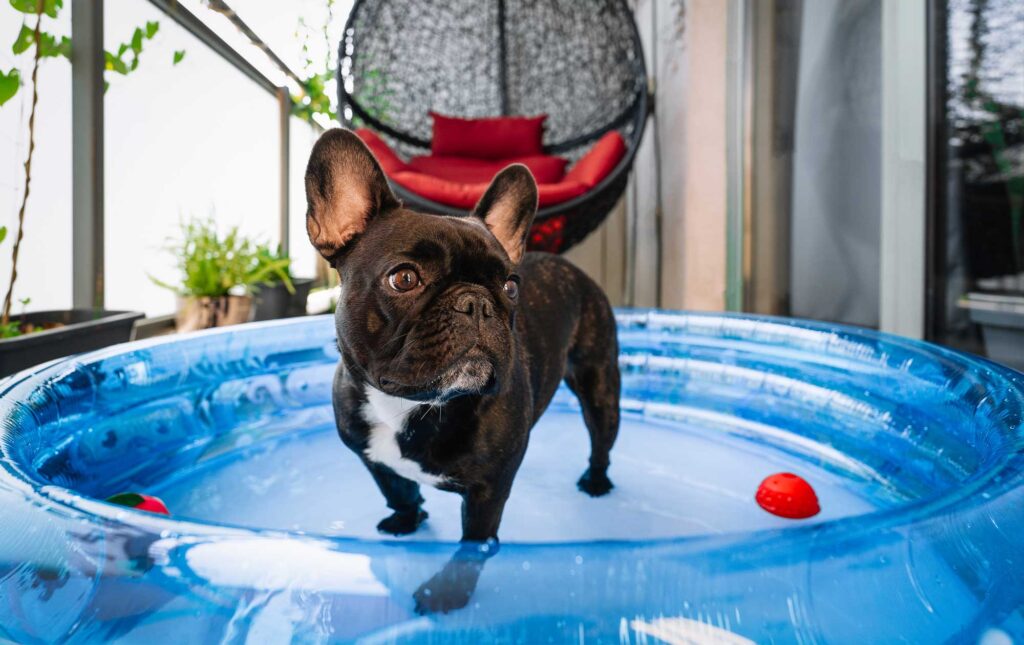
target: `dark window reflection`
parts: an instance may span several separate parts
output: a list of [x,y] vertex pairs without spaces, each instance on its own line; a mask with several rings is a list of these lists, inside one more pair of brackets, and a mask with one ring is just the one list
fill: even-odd
[[942,107],[934,120],[934,195],[930,303],[930,332],[934,340],[988,355],[1004,362],[1024,361],[1024,3],[1019,0],[952,0],[936,3],[933,24],[933,97]]

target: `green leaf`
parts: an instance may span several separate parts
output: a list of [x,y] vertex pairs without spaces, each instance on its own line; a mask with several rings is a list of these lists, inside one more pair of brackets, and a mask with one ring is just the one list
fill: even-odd
[[116,56],[119,58],[122,57],[125,52],[127,52],[129,47],[127,43],[121,43],[119,46]]
[[6,238],[8,230],[6,226],[0,226],[0,243],[2,243],[5,238]]
[[186,52],[185,50],[176,50],[173,55],[173,65],[177,65],[182,61],[185,56]]
[[[10,0],[10,5],[17,11],[28,14],[38,14],[40,7],[39,0]],[[42,0],[42,12],[51,18],[56,18],[58,12],[63,6],[63,0]]]
[[21,322],[11,321],[6,324],[1,326],[0,327],[0,338],[10,338],[20,336],[22,335]]
[[[7,74],[0,72],[0,107],[4,104],[14,96],[15,96],[20,86],[20,73],[16,68],[12,68]],[[2,227],[2,234],[0,234],[0,243],[6,235],[6,227]]]
[[139,54],[142,50],[143,40],[143,32],[140,28],[136,28],[133,34],[131,41],[131,48],[135,54]]
[[151,39],[155,36],[159,29],[160,25],[158,21],[150,21],[146,23],[146,38]]
[[20,31],[12,47],[12,52],[15,54],[20,54],[25,52],[31,47],[35,40],[34,30],[23,23]]
[[70,56],[70,41],[67,42],[67,52],[64,51],[64,43],[57,41],[54,35],[46,33],[40,33],[39,48],[39,56],[44,58],[62,56],[60,55]]
[[123,75],[127,75],[129,71],[126,63],[120,58],[105,50],[105,70],[112,71]]
[[37,0],[10,0],[10,5],[17,11],[28,14],[35,14],[38,7]]
[[61,42],[57,47],[57,51],[59,55],[64,56],[67,60],[71,61],[71,55],[72,43],[70,38],[65,36],[61,38]]

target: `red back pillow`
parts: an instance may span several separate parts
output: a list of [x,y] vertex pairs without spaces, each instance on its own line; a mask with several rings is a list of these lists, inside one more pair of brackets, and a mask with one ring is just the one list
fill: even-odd
[[509,163],[520,163],[528,167],[538,184],[552,184],[560,182],[565,175],[565,171],[569,161],[560,157],[541,155],[532,155],[530,156],[518,157],[506,160],[505,166]]
[[490,159],[505,159],[513,157],[542,154],[543,124],[548,115],[529,117],[516,116],[468,119],[447,116],[430,111],[433,121],[432,154],[440,156],[457,156]]

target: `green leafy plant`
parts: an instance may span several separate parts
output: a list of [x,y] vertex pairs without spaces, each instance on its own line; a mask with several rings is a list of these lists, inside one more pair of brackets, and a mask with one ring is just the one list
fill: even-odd
[[[0,338],[9,338],[21,335],[21,322],[6,321],[0,324]],[[0,242],[1,244],[6,237],[8,231],[6,226],[0,226]]]
[[[0,314],[0,334],[10,330],[10,314],[14,289],[18,274],[17,270],[19,254],[24,234],[24,220],[30,194],[32,173],[32,164],[35,148],[36,115],[39,98],[38,72],[41,61],[47,58],[63,57],[70,61],[72,42],[68,36],[59,36],[44,30],[44,18],[55,19],[64,5],[64,0],[9,0],[9,5],[16,11],[24,15],[21,28],[11,48],[15,56],[30,53],[32,62],[30,80],[32,95],[28,123],[28,150],[24,168],[22,199],[18,212],[18,227],[12,251],[11,277]],[[126,76],[137,69],[145,41],[152,40],[159,30],[159,22],[153,21],[135,29],[128,41],[121,43],[114,52],[105,51],[105,70]],[[15,96],[21,87],[22,74],[17,68],[13,68],[5,73],[0,70],[0,107]],[[174,63],[180,62],[181,57],[176,51]],[[30,25],[29,20],[34,17],[34,24]]]
[[279,282],[283,284],[289,293],[294,295],[295,291],[291,271],[291,259],[279,246],[273,250],[266,244],[260,244],[256,246],[256,252],[257,260],[261,266],[268,267],[283,267],[283,272],[273,271],[265,283],[268,284]]
[[[303,70],[305,77],[300,80],[300,92],[292,96],[292,114],[313,124],[315,115],[322,115],[334,122],[338,119],[337,107],[331,94],[327,90],[328,83],[336,78],[336,64],[332,55],[334,47],[330,34],[329,28],[334,19],[334,8],[335,0],[326,0],[326,18],[322,26],[314,29],[307,24],[304,18],[300,17],[295,36],[302,39],[302,52],[304,57]],[[315,37],[323,37],[326,51],[323,61],[314,61],[310,52],[310,42]]]
[[144,27],[135,28],[130,39],[126,42],[121,43],[115,52],[104,51],[105,70],[126,76],[135,71],[138,67],[141,55],[145,41],[153,39],[159,30],[159,22],[155,21],[146,22]]
[[[339,119],[339,107],[336,101],[336,95],[331,86],[337,79],[337,61],[334,55],[336,41],[331,29],[336,17],[335,8],[336,0],[324,0],[324,18],[321,24],[312,25],[302,15],[298,19],[295,38],[300,41],[303,60],[301,71],[295,79],[299,87],[291,96],[292,114],[310,123],[322,126]],[[384,72],[373,69],[361,75],[357,83],[356,96],[361,106],[373,117],[383,119],[390,108],[390,98],[393,94],[385,81]],[[204,0],[205,4],[216,11],[224,13],[231,11],[225,3],[214,0]],[[312,43],[318,39],[323,39],[323,59],[318,59],[314,56]],[[358,125],[360,120],[356,117],[353,122]]]
[[181,285],[172,285],[150,277],[154,283],[181,296],[198,297],[221,297],[229,295],[240,288],[250,293],[258,290],[260,285],[283,283],[290,292],[294,290],[289,272],[291,261],[287,256],[271,251],[268,247],[242,235],[235,226],[222,235],[210,219],[194,219],[181,226],[182,238],[170,242],[167,248],[176,258],[181,277]]

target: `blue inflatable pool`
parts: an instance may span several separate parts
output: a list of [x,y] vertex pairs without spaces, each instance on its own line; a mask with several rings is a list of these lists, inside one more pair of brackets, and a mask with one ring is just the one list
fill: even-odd
[[[459,531],[459,498],[428,490],[429,522],[410,539],[382,539],[373,529],[386,507],[365,470],[335,436],[329,389],[337,355],[331,318],[260,324],[130,345],[54,363],[0,384],[0,638],[20,642],[511,642],[517,643],[990,642],[1024,639],[1024,376],[994,364],[927,344],[846,327],[780,319],[642,311],[619,311],[624,418],[610,473],[617,486],[610,495],[592,500],[573,485],[586,463],[588,441],[572,396],[561,391],[536,429],[506,511],[500,552],[488,561],[469,607],[447,615],[419,616],[411,594],[452,556]],[[768,474],[797,472],[815,487],[822,511],[808,520],[790,520],[768,514],[754,502],[756,487]],[[123,490],[160,496],[171,510],[171,518],[100,501]]]

